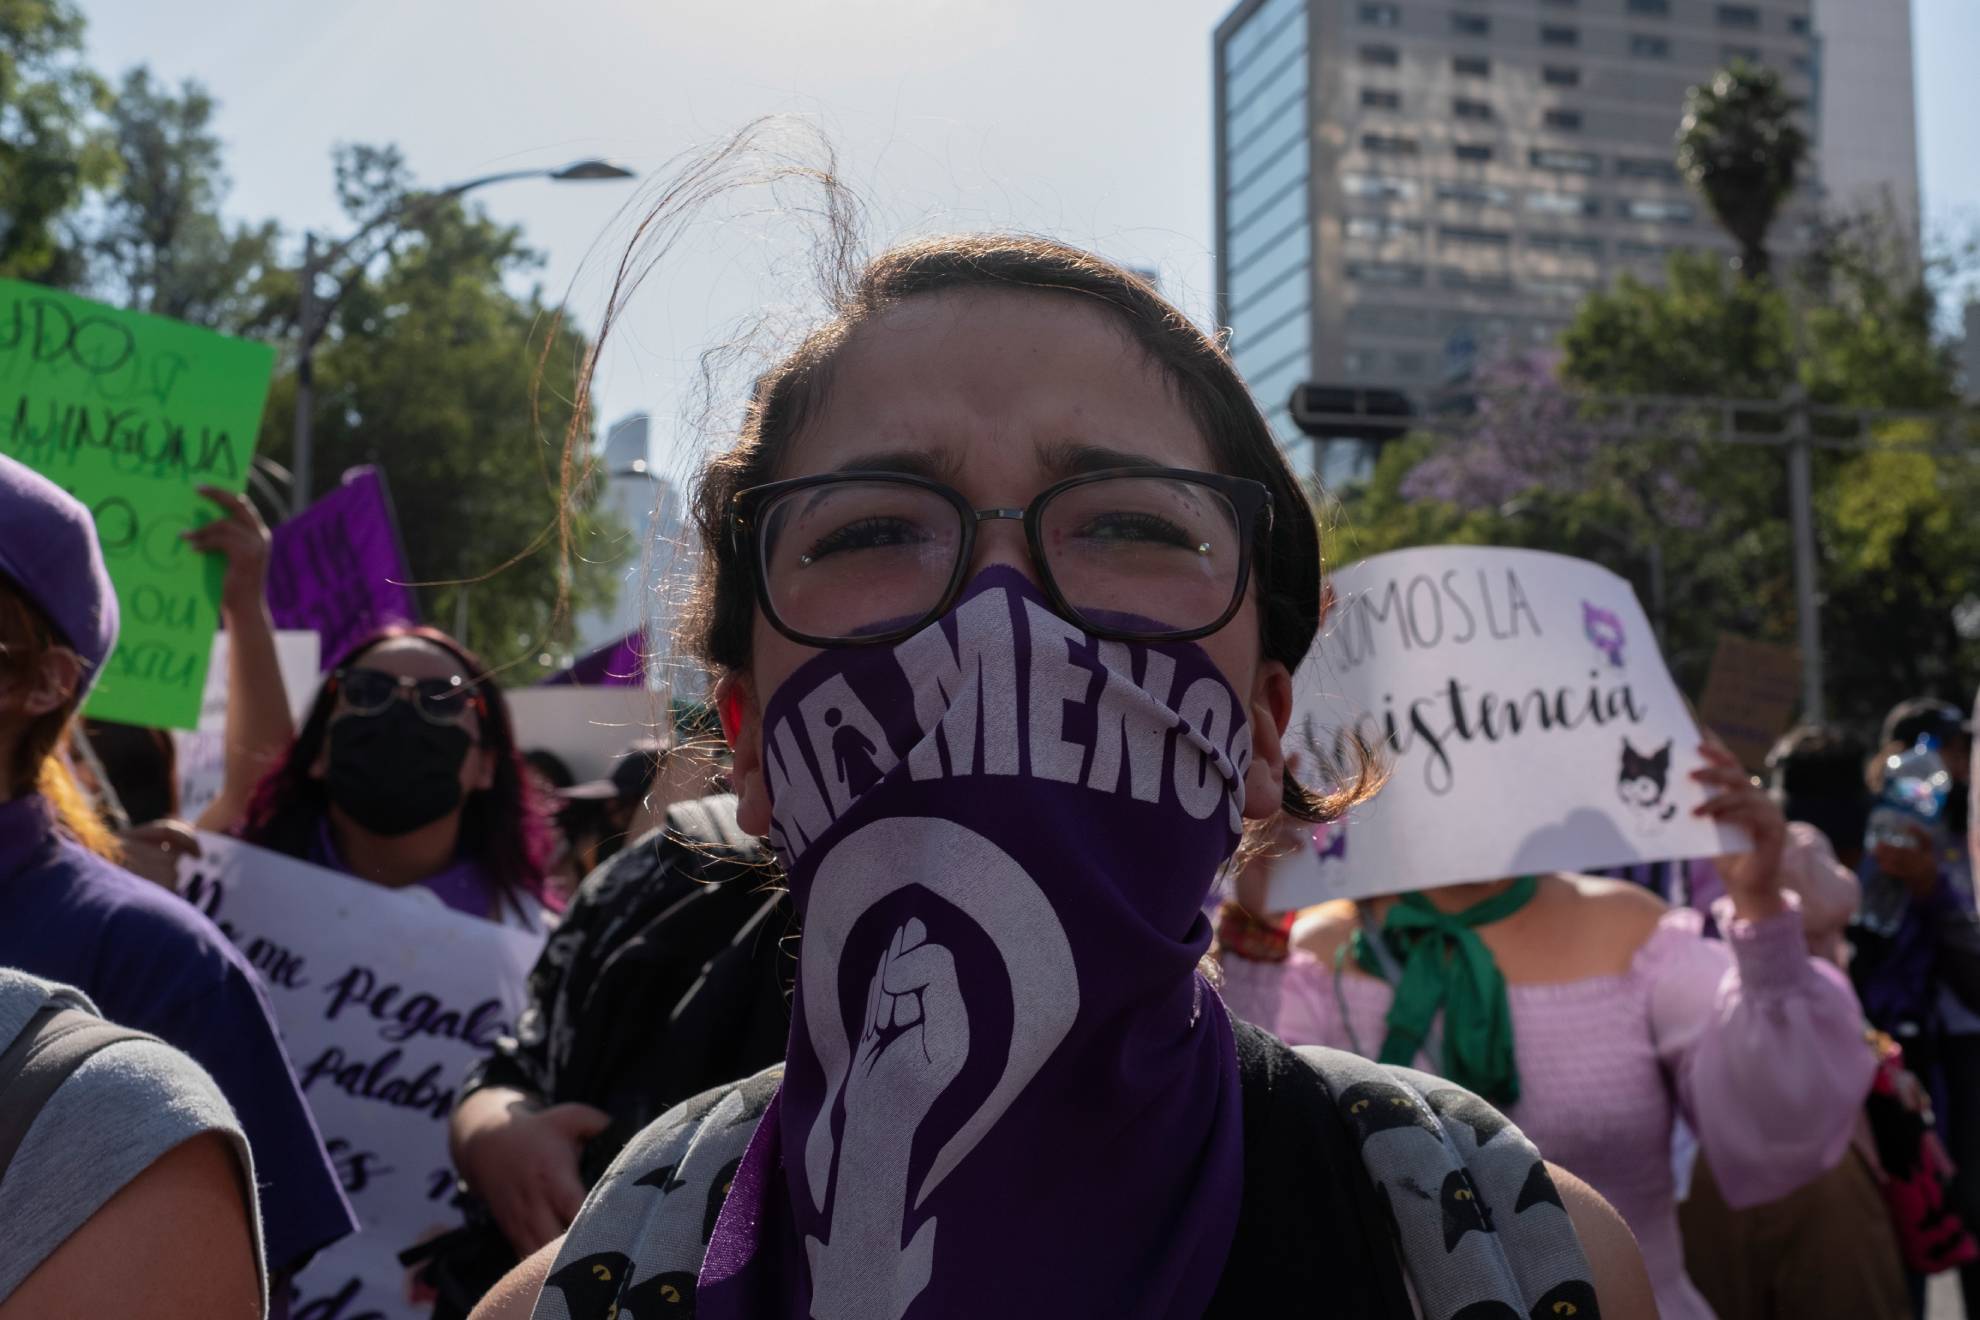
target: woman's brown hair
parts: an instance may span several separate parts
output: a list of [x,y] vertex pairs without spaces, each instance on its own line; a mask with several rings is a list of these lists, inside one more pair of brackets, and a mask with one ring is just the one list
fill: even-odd
[[[1021,234],[965,234],[902,243],[860,267],[851,257],[858,245],[853,202],[831,169],[828,151],[825,168],[785,165],[767,179],[809,180],[824,195],[827,318],[757,378],[737,440],[705,461],[694,488],[692,514],[699,545],[695,585],[683,611],[682,639],[718,679],[749,667],[756,600],[748,563],[732,537],[734,495],[772,479],[829,390],[837,357],[856,329],[906,299],[962,291],[1014,291],[1088,299],[1105,307],[1129,339],[1140,348],[1204,435],[1218,471],[1261,482],[1272,494],[1272,519],[1259,533],[1254,573],[1263,655],[1297,671],[1322,621],[1322,552],[1313,508],[1224,348],[1141,278],[1110,261],[1054,240]],[[718,152],[688,166],[647,215],[620,267],[600,340],[656,257],[640,258],[643,244],[664,249],[682,225],[676,209],[697,204],[719,191],[725,166],[754,145],[754,125]],[[1378,778],[1370,757],[1348,767],[1329,767],[1332,790],[1318,793],[1286,777],[1284,812],[1306,820],[1330,820],[1371,792]],[[587,396],[596,345],[581,375],[579,403]]]
[[[63,762],[59,750],[83,700],[80,689],[67,702],[27,723],[9,761],[2,767],[9,799],[39,793],[54,807],[61,828],[84,846],[114,861],[120,854],[119,845]],[[0,687],[20,687],[33,683],[51,651],[66,644],[44,612],[6,580],[0,577]]]

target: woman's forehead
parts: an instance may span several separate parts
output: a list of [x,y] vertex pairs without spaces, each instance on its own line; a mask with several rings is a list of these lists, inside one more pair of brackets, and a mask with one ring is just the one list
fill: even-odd
[[859,326],[838,352],[824,399],[798,438],[781,475],[831,471],[875,452],[914,450],[939,454],[936,466],[960,472],[985,466],[1037,465],[1036,455],[1084,446],[1114,451],[1163,466],[1211,468],[1210,448],[1170,380],[1128,333],[1118,314],[1086,297],[1040,291],[959,290],[907,299]]
[[459,660],[445,649],[426,639],[402,637],[389,639],[364,651],[355,662],[361,666],[409,678],[449,677],[457,675],[467,677]]

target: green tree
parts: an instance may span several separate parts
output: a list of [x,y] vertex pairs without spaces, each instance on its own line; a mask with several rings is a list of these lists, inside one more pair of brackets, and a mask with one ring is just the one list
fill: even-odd
[[1793,377],[1792,336],[1786,300],[1771,286],[1728,277],[1722,263],[1706,253],[1679,253],[1668,261],[1661,283],[1650,283],[1625,272],[1611,287],[1586,297],[1562,338],[1562,374],[1570,383],[1599,392],[1745,399],[1777,397]]
[[1968,281],[1976,265],[1976,252],[1971,244],[1946,243],[1920,254],[1909,221],[1890,211],[1872,210],[1828,219],[1802,266],[1803,285],[1797,299],[1811,350],[1803,362],[1802,382],[1814,402],[1837,406],[1935,410],[1957,407],[1956,362],[1952,347],[1936,334],[1938,299],[1934,288],[1957,289]]
[[[527,662],[510,672],[519,680],[538,676],[533,657],[567,645],[569,612],[607,598],[611,571],[580,560],[569,566],[558,552],[556,523],[564,506],[577,515],[579,539],[595,533],[595,491],[581,484],[563,505],[557,463],[586,340],[544,302],[540,288],[519,295],[510,287],[542,264],[517,231],[453,200],[426,204],[414,199],[380,250],[355,276],[316,355],[315,489],[323,489],[351,464],[376,463],[387,475],[411,566],[429,619],[451,630],[465,616],[467,642],[496,663]],[[402,199],[404,170],[394,151],[343,149],[338,157],[340,188],[355,225]],[[292,372],[277,380],[264,424],[261,452],[289,462],[295,392]],[[578,419],[588,441],[594,419]]]
[[1760,279],[1770,271],[1766,239],[1780,208],[1793,191],[1808,149],[1807,137],[1794,119],[1802,105],[1786,94],[1776,71],[1740,59],[1688,92],[1677,141],[1677,165],[1740,247],[1739,268],[1748,279]]
[[[1639,500],[1627,526],[1661,555],[1667,600],[1686,603],[1660,619],[1664,650],[1682,685],[1701,684],[1720,630],[1784,642],[1794,637],[1788,503],[1782,454],[1776,449],[1715,440],[1721,418],[1673,408],[1641,412],[1632,420],[1649,433],[1613,445],[1613,462],[1642,481],[1688,495],[1695,515],[1676,528]],[[1626,277],[1584,301],[1563,340],[1562,378],[1574,388],[1593,394],[1771,400],[1779,398],[1796,376],[1789,306],[1774,283],[1737,277],[1708,254],[1681,254],[1670,259],[1661,286]],[[1776,411],[1734,416],[1741,430],[1762,434],[1784,430],[1786,419]]]
[[[1791,644],[1796,636],[1785,453],[1779,445],[1722,443],[1694,398],[1776,400],[1797,380],[1818,406],[1939,412],[1954,403],[1951,355],[1933,333],[1931,282],[1948,272],[1908,257],[1888,227],[1870,219],[1836,226],[1816,255],[1810,279],[1745,281],[1704,255],[1674,258],[1660,286],[1626,278],[1585,300],[1563,341],[1562,384],[1502,364],[1479,379],[1480,406],[1459,430],[1392,445],[1366,486],[1343,492],[1338,559],[1437,541],[1535,546],[1594,560],[1631,579],[1648,605],[1660,570],[1669,604],[1659,636],[1681,686],[1697,691],[1721,630]],[[1980,649],[1954,622],[1980,606],[1980,428],[1970,419],[1934,436],[1909,423],[1838,427],[1817,416],[1814,480],[1828,699],[1837,716],[1869,726],[1898,698],[1933,693],[1965,701]],[[1565,388],[1583,395],[1676,396],[1631,418],[1576,404]],[[1740,430],[1761,438],[1788,425],[1784,410],[1765,408],[1735,413]],[[1629,440],[1607,433],[1627,421]],[[1790,316],[1801,318],[1800,349]]]
[[[1845,457],[1817,496],[1825,585],[1823,620],[1830,690],[1867,725],[1895,700],[1914,695],[1938,695],[1964,705],[1971,695],[1980,648],[1962,634],[1957,621],[1980,596],[1980,522],[1972,514],[1980,505],[1980,462],[1969,454],[1936,452],[1921,446],[1929,431],[1912,423],[1899,423],[1884,429],[1869,449]],[[1980,435],[1968,427],[1966,443],[1980,442]],[[1873,700],[1857,700],[1857,693],[1874,694]]]
[[295,278],[278,260],[279,229],[272,220],[249,226],[228,226],[219,210],[229,189],[221,142],[211,126],[216,103],[199,83],[187,81],[176,92],[155,82],[146,67],[128,71],[107,113],[124,171],[91,217],[92,283],[103,296],[129,307],[237,334],[272,332],[295,297]]
[[[1566,378],[1591,392],[1776,400],[1797,383],[1817,407],[1938,411],[1956,404],[1952,354],[1934,334],[1932,280],[1952,273],[1936,263],[1920,264],[1884,217],[1860,216],[1834,224],[1802,268],[1784,286],[1731,278],[1709,258],[1677,258],[1661,288],[1626,280],[1586,301],[1564,341]],[[1905,429],[1836,424],[1817,416],[1812,429],[1839,447],[1819,447],[1812,458],[1827,696],[1838,715],[1868,723],[1903,696],[1934,692],[1959,700],[1979,653],[1952,628],[1955,611],[1977,588],[1964,567],[1980,561],[1973,460],[1954,453],[1928,454]],[[1697,682],[1719,629],[1791,644],[1797,638],[1785,452],[1774,445],[1694,444],[1669,473],[1701,497],[1707,516],[1696,536],[1672,538],[1672,596],[1696,603],[1673,617],[1666,643],[1681,674]],[[1741,429],[1757,436],[1781,431],[1788,418],[1764,411],[1737,415]],[[1676,436],[1689,420],[1676,408],[1665,424]],[[1798,347],[1791,317],[1802,322]]]
[[108,183],[117,170],[115,153],[96,117],[108,98],[104,85],[82,60],[84,18],[68,0],[0,0],[0,275],[68,287],[82,280],[84,257],[62,232],[62,221],[81,203],[89,189]]

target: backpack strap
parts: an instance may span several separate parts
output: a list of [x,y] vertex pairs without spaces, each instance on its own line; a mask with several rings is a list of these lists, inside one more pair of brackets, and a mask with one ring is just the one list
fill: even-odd
[[1392,1229],[1424,1320],[1511,1320],[1530,1315],[1599,1315],[1590,1269],[1571,1220],[1538,1152],[1510,1121],[1469,1091],[1413,1069],[1381,1065],[1342,1051],[1301,1046],[1295,1052],[1321,1081],[1347,1128]]
[[0,1058],[0,1179],[4,1175],[38,1115],[61,1086],[86,1060],[101,1050],[119,1042],[153,1040],[148,1035],[106,1021],[86,1011],[51,1000],[36,1012]]
[[1348,1129],[1319,1074],[1281,1041],[1255,1025],[1233,1018],[1242,1097],[1244,1181],[1237,1231],[1205,1320],[1312,1313],[1323,1297],[1329,1314],[1402,1320],[1414,1317],[1396,1247],[1386,1229],[1386,1215]]
[[635,1136],[592,1190],[550,1269],[532,1315],[538,1320],[586,1320],[605,1315],[693,1314],[697,1279],[722,1207],[748,1145],[781,1083],[781,1064],[748,1079],[710,1090],[676,1105]]

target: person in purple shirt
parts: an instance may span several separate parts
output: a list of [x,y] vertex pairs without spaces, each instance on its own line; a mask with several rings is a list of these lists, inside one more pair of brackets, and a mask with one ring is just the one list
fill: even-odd
[[265,994],[243,957],[207,918],[172,894],[114,864],[98,851],[115,848],[69,777],[58,749],[116,643],[118,608],[90,515],[83,505],[25,466],[0,456],[0,964],[78,987],[114,1022],[151,1033],[188,1054],[211,1075],[239,1116],[249,1140],[260,1186],[274,1315],[286,1314],[284,1281],[316,1253],[358,1227],[280,1041]]
[[327,674],[292,746],[253,794],[237,833],[246,841],[386,887],[423,889],[452,909],[537,933],[546,929],[545,862],[549,852],[549,818],[530,790],[505,699],[482,660],[435,628],[393,627],[358,642]]

